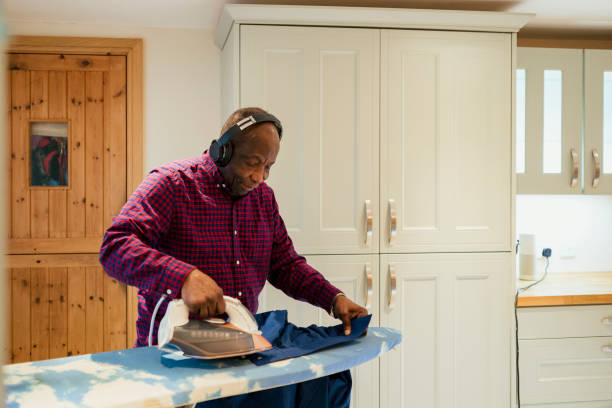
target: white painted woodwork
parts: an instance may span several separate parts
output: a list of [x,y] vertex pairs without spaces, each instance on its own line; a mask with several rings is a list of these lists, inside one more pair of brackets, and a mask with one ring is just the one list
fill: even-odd
[[[604,173],[603,163],[605,158],[604,154],[612,155],[612,145],[605,151],[603,144],[603,114],[604,110],[603,83],[604,72],[612,72],[612,50],[585,50],[585,73],[585,112],[584,135],[584,192],[591,194],[612,194],[612,169],[608,169],[608,173]],[[593,182],[595,165],[593,155],[593,149],[599,153],[602,167],[598,186],[594,189]],[[608,126],[612,126],[612,114],[608,114],[607,119]],[[608,112],[612,109],[608,106]],[[608,104],[612,103],[611,99]]]
[[[381,357],[381,407],[430,407],[483,408],[510,407],[510,337],[513,300],[509,288],[513,279],[511,253],[466,254],[433,254],[381,255],[380,277],[381,326],[396,328],[403,333],[403,341],[399,346]],[[395,267],[397,292],[394,307],[389,307],[389,265]]]
[[[274,189],[281,213],[296,248],[301,254],[376,253],[378,248],[378,142],[379,30],[335,28],[240,26],[240,102],[241,106],[260,106],[278,116],[283,124],[283,137],[277,161],[272,168],[268,182]],[[370,201],[374,218],[372,241],[366,245],[366,200]]]
[[221,123],[223,124],[230,114],[239,108],[239,59],[235,57],[239,51],[239,27],[237,24],[232,27],[224,47],[221,52],[221,65],[223,68],[221,71],[221,81],[223,92],[221,92]]
[[[378,255],[315,255],[307,257],[308,263],[319,271],[335,286],[341,290],[352,300],[365,306],[367,289],[366,268],[369,267],[372,275],[372,305],[370,309],[372,316],[371,326],[378,326],[378,292]],[[278,309],[287,309],[289,321],[299,326],[305,327],[312,324],[327,326],[340,324],[339,320],[333,318],[324,310],[306,303],[292,299],[279,290],[267,284],[260,297],[259,312]],[[351,370],[353,381],[351,407],[358,408],[369,408],[378,406],[379,390],[379,360],[377,359]]]
[[511,33],[519,31],[534,14],[524,13],[514,13],[436,10],[395,8],[347,7],[269,5],[262,7],[258,5],[240,4],[226,4],[219,19],[215,33],[215,43],[219,48],[223,48],[233,23],[248,24],[290,25],[331,26],[358,27],[389,27],[411,29],[453,30],[499,32]]
[[[381,252],[510,251],[510,217],[512,172],[511,99],[511,34],[422,31],[383,30],[381,36],[381,182],[380,186]],[[389,200],[395,200],[397,216],[397,234],[394,242],[390,243]]]
[[612,399],[607,401],[583,402],[555,403],[556,404],[521,404],[521,408],[525,408],[529,407],[536,408],[608,408],[612,407]]
[[601,347],[608,346],[612,351],[612,337],[587,337],[579,338],[519,340],[520,360],[520,380],[521,400],[527,403],[550,403],[593,401],[612,401],[612,352],[604,352]]
[[[580,172],[575,187],[571,187],[572,167],[571,149],[575,149],[579,161],[582,153],[582,50],[534,48],[519,47],[517,69],[525,69],[526,73],[525,146],[525,172],[517,174],[518,194],[569,194],[581,192],[581,174]],[[561,173],[543,173],[543,104],[544,70],[562,70],[562,151]]]
[[612,305],[591,305],[587,306],[567,306],[518,308],[519,328],[518,339],[533,339],[579,337],[604,336],[612,337]]

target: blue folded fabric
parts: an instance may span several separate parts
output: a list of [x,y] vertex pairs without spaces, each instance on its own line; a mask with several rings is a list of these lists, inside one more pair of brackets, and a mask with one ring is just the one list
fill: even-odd
[[[263,336],[273,345],[273,349],[248,356],[251,361],[258,366],[277,361],[304,355],[355,339],[365,332],[371,320],[371,315],[351,320],[351,335],[345,336],[342,324],[330,327],[323,327],[314,325],[304,328],[287,322],[287,310],[278,310],[254,315]],[[346,370],[342,372],[300,383],[252,393],[223,398],[197,404],[196,408],[349,408],[352,383],[350,371]]]
[[277,310],[254,315],[263,336],[272,344],[273,349],[263,352],[249,355],[248,358],[255,364],[259,366],[272,362],[308,354],[320,350],[356,339],[366,331],[371,319],[370,315],[351,320],[351,334],[346,337],[342,324],[329,327],[324,327],[313,325],[305,328],[297,326],[287,321],[287,310]]

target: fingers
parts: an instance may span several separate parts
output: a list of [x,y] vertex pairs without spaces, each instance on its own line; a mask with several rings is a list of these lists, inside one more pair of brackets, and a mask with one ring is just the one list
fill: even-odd
[[344,314],[340,317],[343,324],[344,329],[344,333],[346,336],[350,335],[351,331],[351,318],[349,314]]

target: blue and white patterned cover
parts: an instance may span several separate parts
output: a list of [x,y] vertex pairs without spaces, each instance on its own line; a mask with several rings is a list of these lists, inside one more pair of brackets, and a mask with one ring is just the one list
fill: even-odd
[[[281,361],[258,367],[245,359],[201,360],[176,359],[176,365],[168,364],[168,354],[154,347],[138,348],[3,366],[3,372],[7,407],[57,407],[66,408],[89,407],[165,407],[178,406],[300,382],[339,372],[362,364],[391,349],[401,342],[401,335],[398,331],[387,328],[369,327],[367,335],[350,342],[308,355]],[[162,364],[162,355],[166,355]]]

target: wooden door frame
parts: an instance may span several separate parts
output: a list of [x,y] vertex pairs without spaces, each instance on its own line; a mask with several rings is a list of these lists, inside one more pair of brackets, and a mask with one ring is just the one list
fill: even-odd
[[[143,179],[143,138],[144,134],[143,121],[143,40],[138,38],[67,37],[43,36],[10,36],[6,53],[47,53],[126,56],[127,92],[126,99],[127,183],[126,197],[130,196]],[[128,287],[127,294],[127,337],[128,345],[136,340],[137,299],[136,287]],[[42,255],[33,255],[40,258]]]

